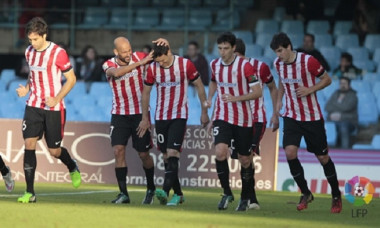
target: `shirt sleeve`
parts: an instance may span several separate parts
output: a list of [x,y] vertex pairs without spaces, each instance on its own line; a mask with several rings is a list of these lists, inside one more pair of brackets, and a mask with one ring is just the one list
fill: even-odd
[[56,61],[56,65],[63,73],[67,72],[72,69],[72,65],[71,64],[68,56],[65,50],[61,48],[57,56]]
[[307,63],[308,70],[314,77],[318,77],[322,76],[325,72],[325,70],[323,66],[319,63],[317,59],[312,56],[310,56]]
[[246,62],[243,69],[244,69],[244,74],[248,82],[250,87],[251,87],[259,83],[259,81],[257,77],[257,72],[249,62]]
[[267,64],[263,62],[260,67],[259,74],[261,81],[266,84],[271,83],[273,81],[273,77],[269,68]]
[[112,68],[116,68],[116,64],[113,62],[109,60],[107,60],[107,61],[103,63],[102,68],[105,73],[108,69]]
[[155,82],[155,75],[153,74],[153,70],[152,70],[154,66],[154,63],[152,63],[148,68],[147,70],[146,77],[144,81],[144,84],[149,86],[153,86]]
[[198,78],[199,78],[200,75],[193,63],[189,60],[187,62],[187,76],[188,80],[192,82],[193,81],[194,81]]

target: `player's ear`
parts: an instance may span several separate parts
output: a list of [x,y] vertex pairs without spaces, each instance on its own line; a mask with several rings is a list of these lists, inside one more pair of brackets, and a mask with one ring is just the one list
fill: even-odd
[[232,47],[233,51],[234,53],[236,49],[236,45],[233,45]]
[[119,55],[118,54],[117,50],[116,49],[115,47],[113,50],[115,56]]

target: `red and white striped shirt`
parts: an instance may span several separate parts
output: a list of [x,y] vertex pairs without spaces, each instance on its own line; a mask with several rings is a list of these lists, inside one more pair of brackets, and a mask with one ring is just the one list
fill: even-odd
[[226,94],[230,94],[234,96],[241,96],[250,92],[250,87],[258,83],[259,83],[252,65],[246,60],[236,55],[234,61],[228,65],[224,64],[221,58],[215,59],[210,63],[212,74],[211,80],[217,82],[217,95],[213,120],[222,120],[234,125],[245,127],[252,127],[253,123],[251,106],[252,101],[232,102],[228,102],[226,103],[222,101],[222,95]]
[[[253,58],[250,58],[249,61],[250,63],[253,67],[255,72],[257,72],[258,79],[260,83],[262,88],[264,83],[267,84],[272,82],[273,81],[273,77],[267,64],[263,62]],[[261,96],[261,97],[257,99],[252,102],[253,122],[267,123],[266,115],[266,111],[264,103],[264,96]]]
[[31,93],[27,101],[27,105],[33,107],[54,111],[59,111],[65,109],[64,99],[54,107],[50,107],[45,104],[45,99],[48,97],[55,97],[60,91],[62,87],[62,73],[68,72],[72,67],[68,56],[65,50],[58,45],[52,42],[49,45],[44,51],[37,51],[30,45],[25,52],[26,62],[28,63],[30,71],[30,84],[29,84]]
[[[143,87],[143,80],[145,72],[145,66],[139,66],[130,72],[120,77],[112,77],[106,76],[110,86],[112,90],[113,98],[111,114],[128,115],[142,114],[141,99]],[[103,68],[104,72],[111,68],[117,68],[121,67],[116,61],[115,56],[114,58],[109,59],[103,64]],[[146,54],[142,52],[133,52],[131,60],[129,64],[132,64],[137,62],[144,58]]]
[[285,92],[285,111],[281,116],[292,118],[298,121],[316,121],[324,118],[323,117],[318,101],[316,93],[313,93],[307,96],[301,98],[297,97],[296,90],[299,86],[310,87],[316,85],[316,78],[324,74],[325,70],[321,64],[312,56],[301,52],[297,52],[295,61],[290,64],[286,64],[277,58],[275,59],[274,64],[284,88]]
[[157,120],[186,119],[188,118],[187,90],[189,81],[194,81],[200,76],[193,63],[189,60],[180,56],[174,55],[174,60],[172,65],[167,68],[161,67],[158,62],[152,62],[148,68],[146,79],[144,83],[151,86],[156,82],[157,92],[157,96],[155,118]]

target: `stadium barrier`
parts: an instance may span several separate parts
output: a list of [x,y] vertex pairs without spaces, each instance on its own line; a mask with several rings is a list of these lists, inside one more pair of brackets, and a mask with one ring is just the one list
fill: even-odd
[[[114,157],[109,138],[109,123],[89,122],[67,122],[62,143],[78,163],[81,171],[84,183],[117,184],[114,172]],[[220,185],[215,168],[215,155],[212,137],[207,134],[206,130],[198,126],[187,126],[180,162],[179,177],[183,186],[190,187],[219,187]],[[10,166],[14,177],[16,181],[24,181],[23,161],[24,145],[21,129],[22,120],[0,119],[0,153],[6,164]],[[255,156],[256,182],[256,188],[260,190],[275,190],[276,182],[277,140],[277,132],[273,133],[271,129],[267,129],[261,144],[261,156]],[[50,156],[44,140],[40,140],[37,145],[37,157],[36,182],[72,182],[65,166],[58,160]],[[145,185],[145,175],[137,153],[129,142],[127,148],[128,177],[127,182],[134,185]],[[164,165],[162,155],[155,147],[151,151],[155,165],[155,181],[158,186],[162,186],[164,179]],[[239,160],[229,160],[230,168],[230,180],[232,188],[241,188]],[[157,142],[154,130],[152,134],[153,143]]]
[[[358,150],[329,149],[329,153],[335,165],[340,189],[343,194],[345,193],[345,184],[354,177],[365,177],[369,179],[374,188],[374,192],[373,197],[379,198],[380,192],[380,151]],[[298,156],[303,166],[306,180],[310,189],[313,193],[322,193],[324,194],[332,192],[324,174],[323,168],[314,154],[308,152],[304,149],[299,149]],[[297,192],[299,190],[289,171],[288,163],[287,163],[284,150],[280,149],[279,151],[277,184],[276,189],[280,191],[286,191]]]

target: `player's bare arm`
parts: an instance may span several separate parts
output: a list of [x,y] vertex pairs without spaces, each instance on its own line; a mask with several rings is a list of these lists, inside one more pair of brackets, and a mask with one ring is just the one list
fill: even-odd
[[143,65],[145,65],[149,63],[153,60],[152,57],[152,53],[154,52],[151,52],[143,59],[139,61],[129,65],[122,66],[118,68],[113,68],[115,67],[110,68],[106,71],[106,75],[110,77],[120,77],[125,75],[126,74],[131,72],[135,69]]
[[307,87],[301,86],[296,89],[296,93],[298,97],[303,97],[316,92],[326,87],[331,84],[331,79],[327,73],[326,71],[322,76],[319,77],[320,81],[313,86],[311,87]]
[[25,86],[21,84],[19,84],[19,88],[16,89],[16,91],[19,97],[23,97],[27,95],[29,93],[30,87],[29,88],[30,84],[29,86],[30,80],[30,76],[29,74],[28,79]]
[[209,108],[212,106],[212,100],[217,89],[217,85],[215,81],[210,81],[209,86],[208,97],[206,103],[204,103],[204,107],[205,105],[208,109]]
[[279,117],[277,113],[275,112],[276,108],[277,97],[278,95],[278,91],[274,79],[273,81],[265,85],[269,86],[268,87],[270,91],[271,100],[272,100],[273,111],[272,116],[270,120],[270,125],[272,128],[273,133],[275,131],[279,128]]
[[251,86],[250,85],[251,91],[252,92],[239,96],[234,96],[230,94],[223,94],[222,97],[222,101],[225,102],[239,102],[243,101],[254,100],[262,96],[262,89],[259,83],[258,82]]
[[144,83],[144,86],[142,96],[142,119],[137,129],[137,135],[138,133],[139,137],[143,137],[147,129],[148,130],[150,128],[149,113],[150,94],[152,89],[152,86],[146,85]]
[[279,82],[279,86],[277,96],[276,109],[274,109],[274,113],[278,116],[281,115],[279,114],[282,108],[282,101],[285,91],[282,83],[281,82],[280,80]]
[[47,106],[52,107],[56,106],[69,92],[72,89],[76,82],[76,77],[73,69],[72,69],[62,75],[66,78],[66,82],[62,87],[58,94],[54,97],[46,97],[45,100],[46,98],[45,102]]
[[[197,91],[200,102],[200,104],[205,104],[206,100],[206,95],[205,91],[204,86],[200,77],[199,77],[191,83],[195,84],[194,85]],[[202,112],[201,115],[201,123],[202,127],[206,127],[209,122],[209,116],[208,118],[207,108],[205,105],[201,105]]]

